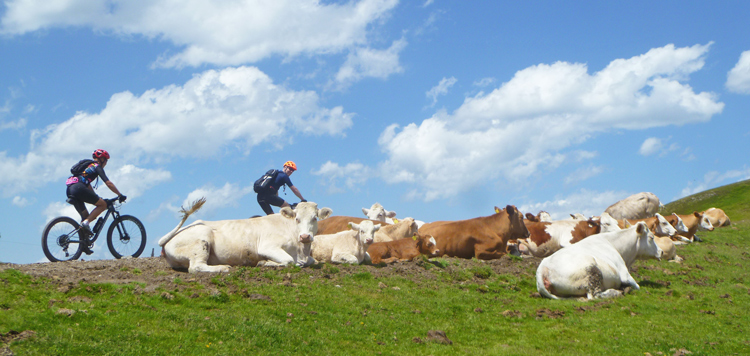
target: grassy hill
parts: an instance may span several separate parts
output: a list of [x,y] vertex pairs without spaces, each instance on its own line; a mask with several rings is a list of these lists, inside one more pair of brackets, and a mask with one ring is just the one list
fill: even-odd
[[683,214],[688,214],[694,211],[703,211],[712,207],[721,208],[729,217],[733,223],[745,223],[750,222],[750,180],[747,180],[719,187],[698,193],[667,204],[660,212],[662,215],[674,213]]

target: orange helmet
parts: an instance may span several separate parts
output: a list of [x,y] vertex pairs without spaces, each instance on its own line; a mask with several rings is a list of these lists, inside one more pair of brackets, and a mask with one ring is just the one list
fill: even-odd
[[283,164],[284,167],[288,167],[290,168],[294,171],[298,170],[297,169],[296,164],[292,161],[288,161]]

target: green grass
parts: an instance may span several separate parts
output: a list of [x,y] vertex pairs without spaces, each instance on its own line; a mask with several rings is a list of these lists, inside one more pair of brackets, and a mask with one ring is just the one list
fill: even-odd
[[[414,262],[433,278],[416,278],[395,274],[376,273],[384,267],[317,265],[311,269],[289,268],[241,268],[212,277],[203,285],[186,275],[152,291],[137,283],[125,285],[79,283],[68,290],[45,278],[33,278],[11,269],[0,272],[0,341],[12,331],[34,330],[34,337],[2,345],[18,355],[228,355],[247,354],[270,355],[561,355],[673,355],[684,349],[695,355],[744,355],[750,350],[750,249],[749,183],[743,182],[667,204],[666,209],[683,213],[715,206],[724,209],[732,220],[732,226],[700,234],[705,242],[679,246],[677,253],[686,259],[682,264],[654,261],[635,263],[632,273],[642,288],[618,299],[588,302],[547,300],[536,296],[534,270],[525,259],[508,259],[519,266],[519,274],[496,274],[488,264],[444,258]],[[429,330],[444,330],[452,346],[426,341]],[[76,312],[72,316],[57,313],[65,308]],[[311,278],[310,270],[323,272]]]

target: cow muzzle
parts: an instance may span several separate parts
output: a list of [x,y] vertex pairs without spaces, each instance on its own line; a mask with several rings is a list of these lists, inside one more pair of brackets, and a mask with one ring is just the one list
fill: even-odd
[[312,243],[313,241],[313,236],[309,234],[303,234],[299,236],[299,238],[301,243]]

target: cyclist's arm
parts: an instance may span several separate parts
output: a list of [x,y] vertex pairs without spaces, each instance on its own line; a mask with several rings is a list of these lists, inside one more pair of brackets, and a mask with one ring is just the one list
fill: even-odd
[[116,187],[111,181],[106,181],[105,183],[108,188],[114,193],[117,194],[118,197],[122,195]]
[[294,186],[290,186],[290,190],[292,190],[292,191],[300,200],[304,200],[304,199],[298,189]]

